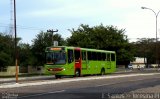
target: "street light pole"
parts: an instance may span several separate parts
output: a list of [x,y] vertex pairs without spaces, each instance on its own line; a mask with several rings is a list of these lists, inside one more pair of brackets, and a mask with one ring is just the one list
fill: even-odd
[[53,34],[54,32],[58,32],[58,30],[53,31],[55,30],[51,29],[50,29],[46,31],[52,33],[52,41],[51,41],[53,45]]
[[153,9],[145,7],[141,7],[142,9],[146,9],[150,10],[155,14],[156,18],[156,64],[159,64],[158,57],[158,55],[157,50],[158,52],[157,47],[157,20],[160,10],[156,13]]

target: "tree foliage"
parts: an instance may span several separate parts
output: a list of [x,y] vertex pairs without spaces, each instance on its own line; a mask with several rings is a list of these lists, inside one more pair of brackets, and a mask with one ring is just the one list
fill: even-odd
[[116,51],[117,55],[117,58],[118,64],[128,64],[129,62],[129,61],[133,60],[134,51],[132,47],[132,44],[129,43],[127,37],[124,33],[125,33],[125,29],[117,29],[117,27],[111,26],[103,26],[102,24],[98,26],[90,27],[88,26],[90,25],[85,25],[81,24],[77,30],[73,29],[69,31],[73,34],[72,35],[69,39],[68,37],[67,41],[69,46],[77,46],[87,48],[92,48],[96,49],[109,50]]
[[13,65],[14,63],[14,49],[13,51],[14,47],[14,42],[10,35],[7,35],[3,33],[0,33],[0,66],[4,66]]
[[[45,48],[53,45],[52,42],[52,33],[48,32],[45,32],[41,31],[32,42],[33,42],[32,49],[31,48],[32,52],[32,53],[34,56],[34,64],[39,65],[44,65],[45,59]],[[57,34],[53,34],[53,39],[54,41],[58,41],[59,45],[64,45],[65,43],[64,39],[60,36],[62,35]]]
[[19,64],[20,66],[24,66],[33,65],[34,63],[33,59],[34,61],[34,57],[31,51],[31,46],[29,44],[21,43],[19,45],[19,52],[18,50],[19,54],[18,53],[19,60]]
[[[157,46],[154,38],[142,38],[140,39],[137,40],[139,41],[133,42],[135,50],[136,48],[136,52],[135,56],[142,57],[148,58],[147,59],[147,63],[150,64],[156,63],[156,55],[158,55],[158,60],[160,60],[159,58],[160,56],[160,51],[158,50],[160,47],[160,43],[158,42],[157,41]],[[157,47],[157,53],[156,50],[156,45]]]
[[[160,48],[160,44],[159,40],[156,45],[155,39],[150,39],[144,38],[140,39],[139,38],[137,42],[129,43],[129,42],[126,35],[125,34],[125,29],[118,29],[117,27],[113,26],[105,26],[102,24],[95,26],[91,27],[88,25],[81,24],[78,28],[79,29],[71,29],[70,31],[72,35],[65,41],[59,34],[53,34],[49,32],[44,32],[42,31],[32,40],[33,44],[31,45],[23,43],[20,43],[21,38],[17,38],[17,40],[18,46],[17,44],[18,55],[19,65],[22,66],[33,65],[37,66],[40,65],[44,65],[45,59],[45,48],[53,45],[52,42],[52,38],[53,36],[53,41],[58,41],[60,46],[63,45],[74,46],[86,48],[98,49],[116,51],[117,57],[117,64],[122,64],[127,65],[129,62],[134,60],[134,56],[137,57],[146,57],[148,63],[155,63],[156,58],[156,54],[158,59],[160,62],[160,52],[158,49]],[[0,33],[0,66],[4,66],[15,65],[15,56],[14,39],[9,35],[3,34],[5,33]],[[156,51],[156,47],[157,45],[157,54]]]
[[[17,38],[17,47],[18,65],[22,66],[26,66],[30,65],[35,66],[40,65],[44,65],[45,58],[45,48],[49,46],[53,45],[51,41],[52,39],[52,33],[43,32],[43,31],[37,35],[35,39],[33,39],[33,43],[32,46],[28,44],[19,42],[21,39],[22,38]],[[3,66],[15,65],[15,49],[14,42],[15,40],[9,35],[5,35],[7,34],[0,33],[0,65],[1,66],[5,67]],[[53,36],[53,40],[59,42],[59,45],[63,45],[66,44],[65,40],[58,34],[54,34]]]

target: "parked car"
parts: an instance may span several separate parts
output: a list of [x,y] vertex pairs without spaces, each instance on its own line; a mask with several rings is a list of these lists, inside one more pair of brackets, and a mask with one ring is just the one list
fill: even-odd
[[133,69],[133,65],[131,64],[129,64],[128,67],[128,69]]

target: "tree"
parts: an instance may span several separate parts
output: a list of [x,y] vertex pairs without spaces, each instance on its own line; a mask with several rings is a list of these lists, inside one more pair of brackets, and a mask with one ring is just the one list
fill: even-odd
[[131,61],[134,60],[134,52],[132,44],[130,44],[128,40],[126,35],[124,35],[125,31],[125,29],[122,29],[118,30],[117,27],[111,26],[103,26],[102,24],[98,26],[90,27],[88,26],[90,25],[85,25],[81,24],[77,30],[73,29],[70,30],[70,31],[72,34],[72,36],[67,39],[68,45],[71,46],[77,46],[87,48],[92,48],[96,49],[109,50],[116,51],[117,55],[117,60],[118,64],[127,64]]
[[[34,64],[39,65],[43,65],[45,61],[45,48],[53,45],[52,42],[52,33],[48,32],[45,32],[41,31],[36,37],[36,38],[32,40],[33,44],[32,47],[31,51],[32,49],[32,53],[34,56]],[[53,35],[53,40],[56,41],[58,41],[59,45],[63,45],[65,44],[65,40],[60,36],[62,35],[56,34]]]
[[[156,54],[157,54],[155,50],[156,48],[156,44],[155,39],[151,38],[140,38],[142,39],[137,39],[139,40],[133,43],[136,50],[136,52],[135,56],[147,58],[147,63],[150,64],[156,63]],[[158,47],[157,45],[158,49],[159,47],[159,42],[157,42]],[[158,53],[160,53],[159,50]],[[159,55],[158,57],[160,57]]]
[[33,59],[34,61],[34,56],[32,54],[31,50],[31,46],[29,44],[21,43],[19,45],[19,60],[20,64],[19,62],[20,66],[24,66],[33,65],[34,64]]
[[3,66],[13,65],[14,63],[14,48],[13,44],[14,42],[10,35],[7,35],[3,33],[0,33],[0,43],[1,41],[0,46],[0,66],[1,66],[5,67]]

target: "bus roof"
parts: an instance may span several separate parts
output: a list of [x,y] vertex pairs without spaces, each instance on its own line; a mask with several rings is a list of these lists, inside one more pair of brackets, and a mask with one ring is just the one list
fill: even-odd
[[74,49],[79,49],[89,51],[104,52],[115,53],[115,51],[103,50],[96,49],[86,48],[77,47],[67,46],[49,46],[51,47],[47,47],[46,50],[49,48],[61,48]]

